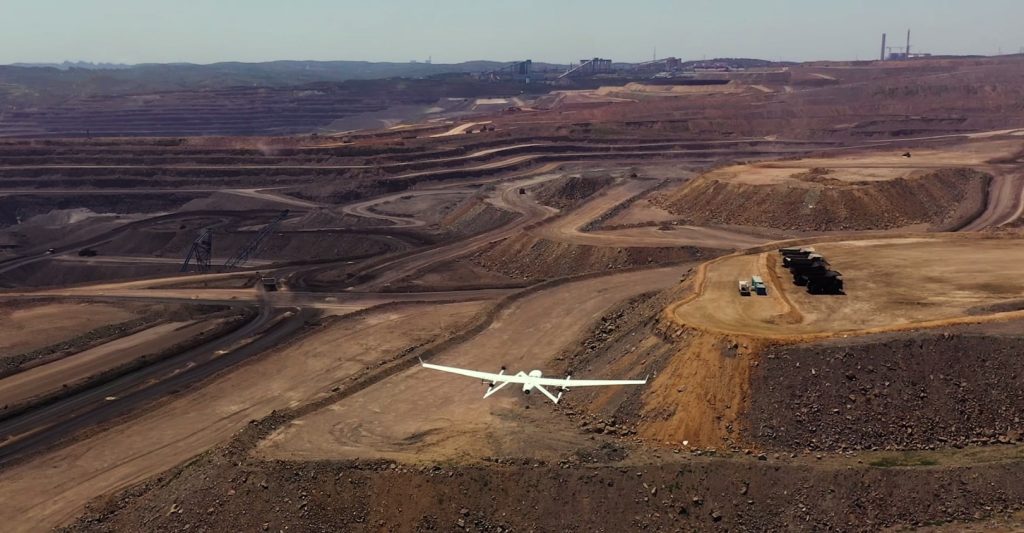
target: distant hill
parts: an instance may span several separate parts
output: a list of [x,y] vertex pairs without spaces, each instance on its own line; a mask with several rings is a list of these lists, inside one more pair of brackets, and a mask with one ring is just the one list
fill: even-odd
[[[49,103],[69,97],[134,94],[181,90],[214,89],[243,86],[276,87],[295,86],[309,83],[392,78],[424,78],[440,74],[486,72],[509,64],[495,61],[474,61],[452,64],[410,63],[382,63],[359,61],[274,61],[259,63],[225,62],[205,65],[183,64],[102,65],[67,63],[51,65],[14,65],[0,66],[0,104],[17,106]],[[538,62],[538,69],[552,66]]]
[[117,69],[130,68],[135,65],[118,63],[97,63],[81,61],[73,62],[65,61],[61,63],[15,63],[10,66],[33,67],[50,67],[64,70],[72,68],[77,68],[98,70],[103,69]]

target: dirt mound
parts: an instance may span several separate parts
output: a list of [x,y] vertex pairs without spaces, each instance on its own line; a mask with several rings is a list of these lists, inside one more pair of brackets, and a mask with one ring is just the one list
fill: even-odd
[[918,333],[771,348],[764,353],[752,375],[750,408],[746,416],[751,438],[768,447],[779,449],[816,449],[921,448],[1021,441],[1024,433],[1024,361],[1019,355],[1024,347],[1024,336],[996,336],[965,330]]
[[439,221],[438,225],[441,231],[452,236],[461,236],[477,234],[506,224],[516,217],[515,213],[498,208],[486,202],[481,197],[471,197],[460,203]]
[[807,231],[872,230],[890,229],[923,224],[934,230],[946,230],[958,227],[976,216],[984,207],[990,175],[969,169],[944,169],[917,177],[867,181],[841,181],[824,169],[814,169],[794,176],[791,182],[783,184],[755,184],[715,179],[707,175],[692,181],[678,190],[653,198],[654,203],[693,224],[727,224]]
[[578,175],[574,175],[547,182],[536,189],[536,199],[542,204],[562,210],[575,207],[613,181],[610,176],[606,176],[587,178]]
[[428,194],[419,195],[415,193],[401,196],[391,201],[369,207],[370,211],[381,214],[418,220],[430,225],[436,224],[447,216],[454,210],[459,208],[467,197],[467,193],[458,191],[457,192]]
[[394,225],[391,221],[351,215],[346,214],[337,209],[315,209],[283,221],[280,227],[291,230],[333,228],[351,228],[380,227]]
[[708,256],[702,249],[691,247],[611,247],[582,245],[554,241],[527,234],[522,234],[499,242],[474,255],[472,259],[475,263],[491,271],[500,273],[514,279],[543,279],[647,265],[666,264],[699,259]]
[[125,195],[113,194],[78,194],[70,193],[66,195],[20,195],[0,196],[0,227],[4,227],[29,222],[39,225],[52,224],[67,224],[98,214],[124,215],[142,213],[154,213],[175,210],[198,197],[195,193],[132,194],[128,202]]

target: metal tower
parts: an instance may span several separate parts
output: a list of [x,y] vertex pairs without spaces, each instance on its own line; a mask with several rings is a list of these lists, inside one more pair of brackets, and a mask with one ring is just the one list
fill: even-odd
[[224,265],[225,268],[230,268],[243,266],[251,257],[256,251],[262,240],[274,230],[278,224],[288,216],[289,210],[284,210],[273,220],[261,229],[249,243],[234,257],[227,260]]
[[191,263],[193,271],[202,272],[209,272],[212,253],[213,240],[211,230],[207,227],[193,242],[185,259],[181,267],[180,272],[189,272]]

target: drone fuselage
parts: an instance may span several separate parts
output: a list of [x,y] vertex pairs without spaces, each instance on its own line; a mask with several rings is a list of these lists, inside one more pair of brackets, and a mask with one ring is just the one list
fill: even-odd
[[[532,383],[527,383],[523,385],[523,392],[526,394],[530,394],[531,390],[536,386]],[[542,372],[539,370],[531,370],[528,375],[531,377],[535,377],[538,378],[542,377]]]

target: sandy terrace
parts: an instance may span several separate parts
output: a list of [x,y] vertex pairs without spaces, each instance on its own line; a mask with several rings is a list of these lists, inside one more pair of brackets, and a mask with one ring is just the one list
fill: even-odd
[[44,365],[38,366],[0,380],[0,405],[6,407],[20,404],[41,396],[59,391],[62,387],[129,363],[138,358],[150,354],[155,354],[211,329],[218,325],[220,321],[204,322],[170,322],[161,324]]
[[[415,367],[391,377],[340,402],[295,420],[264,440],[256,452],[265,458],[306,460],[319,459],[383,458],[414,462],[438,460],[468,460],[489,455],[555,459],[586,445],[588,436],[572,429],[564,417],[555,416],[542,395],[525,396],[513,384],[486,400],[481,399],[486,387],[476,380]],[[431,360],[436,363],[495,372],[504,364],[512,372],[541,368],[553,375],[549,363],[563,350],[572,346],[593,322],[610,307],[634,295],[671,286],[680,273],[678,268],[665,268],[578,281],[533,294],[505,308],[485,331]]]
[[823,168],[832,170],[823,177],[844,182],[880,181],[917,176],[939,168],[974,166],[983,166],[993,159],[1012,155],[1024,147],[1020,141],[987,141],[969,143],[947,148],[926,150],[908,149],[912,156],[908,158],[901,156],[906,150],[896,148],[883,152],[847,154],[835,157],[802,159],[790,161],[776,161],[728,166],[705,174],[707,178],[737,183],[757,185],[780,184],[798,185],[810,183],[797,177],[812,169]]
[[332,324],[316,333],[264,355],[185,394],[171,396],[167,402],[120,425],[102,431],[93,438],[49,451],[34,459],[0,472],[0,496],[6,504],[0,515],[8,531],[43,531],[61,525],[77,515],[89,499],[143,480],[169,468],[226,439],[250,421],[268,415],[272,410],[288,408],[323,397],[356,373],[390,359],[409,346],[428,342],[447,329],[457,330],[473,320],[484,304],[472,302],[432,306],[414,305],[399,307]]
[[84,303],[48,303],[20,308],[8,309],[0,309],[0,318],[3,322],[3,335],[0,335],[0,357],[15,355],[47,346],[78,336],[98,327],[130,320],[136,317],[133,306]]
[[[783,268],[777,252],[727,257],[706,265],[706,276],[699,294],[669,307],[669,312],[682,324],[733,333],[781,337],[878,331],[909,326],[999,318],[996,313],[1014,311],[1024,303],[1024,243],[1021,239],[946,236],[941,238],[923,237],[850,241],[818,244],[814,246],[844,277],[846,295],[812,295],[793,283],[789,271]],[[753,275],[761,275],[769,286],[769,296],[740,297],[737,288],[738,279],[748,279]]]

